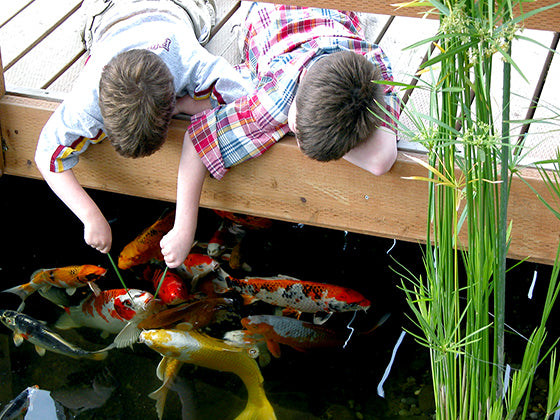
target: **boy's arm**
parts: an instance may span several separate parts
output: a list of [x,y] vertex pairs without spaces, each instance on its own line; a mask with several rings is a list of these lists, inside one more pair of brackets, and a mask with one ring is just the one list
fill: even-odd
[[87,244],[103,253],[108,253],[111,247],[112,240],[111,229],[108,223],[96,204],[85,191],[76,178],[72,170],[68,170],[60,173],[52,172],[47,168],[44,168],[38,161],[38,167],[43,177],[53,191],[82,222],[84,225],[84,239]]
[[195,149],[187,131],[184,138],[182,152],[178,171],[177,190],[177,200],[175,220],[174,225],[170,232],[163,237],[160,243],[161,248],[165,261],[169,268],[175,268],[184,262],[192,246],[196,229],[199,203],[202,188],[207,170]]
[[396,134],[390,129],[386,127],[379,127],[373,133],[365,142],[349,151],[343,158],[353,164],[368,171],[373,174],[378,176],[384,174],[390,170],[396,160],[397,154]]

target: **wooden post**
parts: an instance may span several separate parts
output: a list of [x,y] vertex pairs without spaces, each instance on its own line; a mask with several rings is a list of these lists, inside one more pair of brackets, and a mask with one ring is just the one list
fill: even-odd
[[[2,127],[0,123],[0,175],[1,177],[4,172],[4,157],[3,152],[5,141],[4,143],[3,136]],[[5,93],[5,85],[3,69],[1,55],[1,50],[0,52],[0,98],[1,100]]]

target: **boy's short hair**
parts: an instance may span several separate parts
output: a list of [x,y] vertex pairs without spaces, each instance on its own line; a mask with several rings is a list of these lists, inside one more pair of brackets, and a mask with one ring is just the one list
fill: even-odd
[[146,50],[136,49],[123,52],[112,58],[102,71],[99,86],[99,104],[104,123],[104,130],[117,152],[123,156],[135,158],[151,155],[162,146],[167,136],[168,130],[175,105],[175,96],[173,77],[168,68],[161,58],[153,52]]
[[302,152],[315,160],[326,161],[340,159],[353,148],[365,141],[380,124],[383,119],[383,112],[380,108],[384,102],[383,95],[383,86],[372,82],[381,79],[381,71],[362,55],[347,50],[327,55],[313,64],[301,81],[295,98],[296,104],[296,135]]

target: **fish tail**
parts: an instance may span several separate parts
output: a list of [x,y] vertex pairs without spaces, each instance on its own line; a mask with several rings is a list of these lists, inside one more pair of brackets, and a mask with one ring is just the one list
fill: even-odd
[[3,290],[2,293],[11,293],[15,294],[20,297],[22,301],[26,299],[29,295],[35,292],[35,288],[30,284],[32,283],[27,283],[25,284],[24,284],[7,289]]
[[277,418],[273,408],[267,399],[265,398],[257,404],[255,402],[249,401],[246,406],[242,413],[237,416],[235,420],[276,420]]
[[156,409],[159,419],[161,420],[163,416],[168,389],[165,385],[163,385],[148,395],[152,399],[156,400]]

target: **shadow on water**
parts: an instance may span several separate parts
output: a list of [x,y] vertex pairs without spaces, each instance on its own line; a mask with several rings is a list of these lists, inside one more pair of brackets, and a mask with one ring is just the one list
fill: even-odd
[[[422,272],[421,245],[399,242],[393,247],[393,240],[281,222],[277,222],[271,229],[249,232],[244,243],[244,258],[252,268],[251,275],[264,277],[282,274],[302,279],[346,286],[357,290],[372,302],[371,310],[359,313],[351,325],[358,331],[369,330],[385,313],[392,315],[380,328],[368,335],[354,334],[346,347],[302,352],[283,345],[281,357],[261,368],[266,393],[279,419],[350,419],[431,418],[433,407],[427,351],[407,336],[399,349],[391,375],[384,385],[386,399],[380,398],[376,390],[403,326],[411,327],[405,315],[407,309],[402,292],[398,288],[401,279],[390,267],[396,267],[393,257],[414,273]],[[78,414],[79,419],[156,419],[155,402],[147,396],[162,384],[155,372],[161,356],[142,344],[111,351],[105,361],[77,360],[50,352],[41,358],[29,342],[15,348],[9,330],[2,325],[0,332],[0,403],[5,404],[27,387],[37,384],[40,388],[54,392],[74,392],[74,398],[93,402],[91,383],[103,372],[110,372],[109,394],[102,406]],[[81,223],[54,195],[44,182],[3,175],[0,181],[3,250],[0,261],[0,282],[2,290],[26,282],[35,270],[78,264],[97,264],[108,269],[107,275],[98,283],[102,289],[121,288],[107,257],[85,245]],[[181,369],[179,393],[169,392],[165,408],[164,419],[229,419],[240,413],[246,402],[246,390],[236,375],[186,365]],[[121,249],[174,204],[96,191],[89,191],[111,223],[113,234],[112,256],[115,262]],[[52,325],[63,311],[36,293],[27,299],[25,313]],[[87,349],[97,349],[111,342],[112,336],[104,339],[97,330],[82,328],[59,332],[68,340]],[[219,218],[211,210],[201,209],[196,238],[206,242],[218,226]],[[20,299],[11,294],[0,293],[0,309],[17,309]],[[535,265],[527,263],[520,270],[521,287],[528,287]],[[346,326],[352,315],[344,313],[332,317],[327,323]],[[123,273],[128,287],[140,287],[134,278]]]

